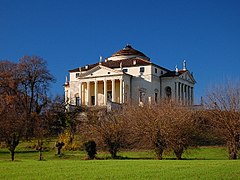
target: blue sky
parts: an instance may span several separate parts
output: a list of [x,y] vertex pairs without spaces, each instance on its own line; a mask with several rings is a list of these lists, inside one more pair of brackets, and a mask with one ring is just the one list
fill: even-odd
[[193,72],[197,82],[195,90],[196,99],[199,100],[207,88],[213,84],[220,83],[227,79],[239,79],[240,73],[240,0],[137,0],[119,1],[107,0],[103,1],[62,0],[0,0],[0,59],[16,61],[24,55],[37,55],[43,57],[48,63],[49,70],[56,77],[57,81],[52,87],[51,91],[53,95],[58,94],[63,94],[63,89],[62,85],[69,70],[81,66],[99,61],[99,56],[108,57],[115,52],[121,49],[128,43],[151,58],[151,61],[166,68],[174,70],[175,64],[182,68],[182,61],[186,58],[188,69]]

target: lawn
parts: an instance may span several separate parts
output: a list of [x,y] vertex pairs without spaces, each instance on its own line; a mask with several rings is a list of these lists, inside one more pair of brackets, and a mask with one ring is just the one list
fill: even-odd
[[[38,156],[37,152],[29,152],[21,151],[16,154],[16,161],[11,163],[9,155],[5,150],[0,150],[0,179],[240,179],[240,160],[227,160],[227,154],[225,148],[213,147],[204,147],[196,149],[192,149],[184,154],[184,160],[171,160],[175,157],[170,153],[164,155],[165,159],[160,161],[154,159],[154,153],[147,151],[125,151],[120,153],[122,160],[83,160],[85,153],[81,151],[68,152],[64,152],[65,155],[60,158],[54,155],[54,151],[46,152],[44,153],[45,161],[37,161]],[[98,157],[103,158],[107,158],[110,156],[105,153],[100,153]]]

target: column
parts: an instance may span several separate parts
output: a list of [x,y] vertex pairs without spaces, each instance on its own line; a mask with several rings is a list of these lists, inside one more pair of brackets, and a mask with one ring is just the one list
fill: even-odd
[[112,82],[112,102],[116,102],[115,91],[115,79],[113,79]]
[[123,81],[124,80],[120,79],[120,103],[124,102],[122,101],[123,95],[123,88],[122,90],[123,86]]
[[190,98],[190,86],[188,86],[188,105],[191,105]]
[[87,105],[90,106],[90,81],[87,81]]
[[95,80],[95,94],[94,92],[95,96],[95,106],[99,105],[98,104],[98,82],[99,81]]
[[104,105],[107,105],[107,80],[105,78],[104,83]]
[[82,105],[82,82],[80,82],[79,85],[79,105]]
[[195,88],[191,87],[191,103],[193,106],[194,102],[194,89]]
[[182,104],[184,104],[184,84],[182,82],[181,87],[181,92]]
[[177,103],[179,98],[178,89],[179,85],[178,84],[180,83],[176,82],[175,81],[175,87],[176,89],[175,90],[176,94],[175,95]]

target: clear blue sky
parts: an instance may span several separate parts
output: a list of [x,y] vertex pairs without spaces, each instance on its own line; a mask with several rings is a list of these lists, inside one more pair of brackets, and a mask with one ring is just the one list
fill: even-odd
[[135,48],[141,51],[151,58],[151,61],[162,66],[174,70],[176,63],[181,68],[183,59],[187,59],[187,66],[189,70],[193,72],[197,81],[195,92],[197,101],[207,88],[212,84],[219,83],[226,79],[232,78],[239,79],[240,75],[240,0],[134,0],[122,1],[109,0],[97,1],[89,0],[85,1],[79,0],[0,0],[0,59],[16,61],[24,55],[37,55],[43,57],[48,63],[49,70],[56,77],[57,81],[51,88],[52,94],[63,94],[63,84],[69,69],[97,62],[100,55],[107,57],[122,48],[129,42]]

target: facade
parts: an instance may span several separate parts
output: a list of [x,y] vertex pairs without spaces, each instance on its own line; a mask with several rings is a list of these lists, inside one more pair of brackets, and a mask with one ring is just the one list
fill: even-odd
[[139,103],[158,103],[163,98],[168,98],[173,99],[187,105],[193,105],[194,101],[194,88],[195,80],[193,76],[186,67],[186,61],[183,62],[183,69],[180,70],[176,67],[174,71],[169,70],[151,62],[149,57],[128,45],[122,49],[103,61],[101,57],[99,62],[94,64],[84,66],[69,70],[69,81],[67,77],[64,85],[65,93],[65,100],[68,104],[73,105],[102,106],[106,106],[108,101],[121,104],[134,102]]

